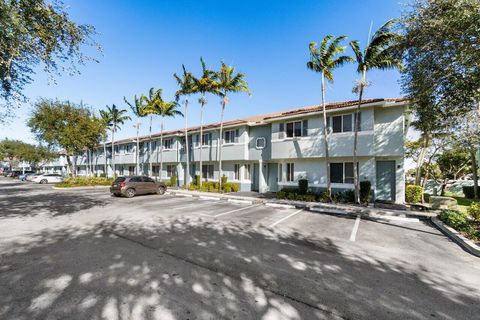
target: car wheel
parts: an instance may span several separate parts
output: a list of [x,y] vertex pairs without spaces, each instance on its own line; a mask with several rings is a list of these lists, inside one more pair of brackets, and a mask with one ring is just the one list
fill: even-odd
[[135,196],[135,190],[130,188],[131,189],[127,189],[125,192],[125,196],[128,198],[131,198]]
[[160,186],[159,188],[158,186],[157,193],[157,194],[161,195],[165,194],[166,190],[166,188],[162,186]]
[[42,179],[40,182],[40,184],[47,184],[48,182],[48,180],[46,179]]

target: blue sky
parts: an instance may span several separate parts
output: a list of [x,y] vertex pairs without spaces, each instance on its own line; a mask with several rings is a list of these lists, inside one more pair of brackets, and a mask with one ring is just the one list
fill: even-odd
[[[320,102],[320,76],[306,69],[309,41],[320,41],[326,34],[345,35],[366,44],[371,21],[374,29],[390,18],[398,17],[405,8],[400,0],[364,0],[322,1],[318,0],[210,1],[178,0],[174,1],[64,0],[74,22],[93,24],[100,34],[95,38],[103,46],[103,54],[94,55],[101,61],[80,67],[81,75],[56,77],[56,83],[52,83],[40,70],[34,78],[35,82],[28,86],[25,92],[32,103],[39,97],[66,99],[78,102],[83,101],[97,111],[114,102],[117,106],[128,108],[123,102],[123,95],[130,99],[136,94],[146,93],[150,87],[163,88],[165,99],[172,99],[177,87],[172,76],[174,72],[181,72],[182,63],[196,75],[200,72],[200,55],[210,68],[218,68],[221,60],[247,75],[252,96],[240,94],[231,96],[226,115],[226,120],[315,104]],[[357,76],[353,63],[335,71],[335,82],[327,86],[327,101],[349,100],[357,98],[351,91]],[[401,96],[398,71],[383,72],[371,72],[368,77],[372,84],[366,92],[366,98]],[[7,137],[33,142],[34,138],[25,123],[31,111],[30,105],[26,104],[16,112],[16,117],[6,126],[0,125],[0,139]],[[219,97],[209,96],[206,108],[205,123],[218,121],[220,113]],[[192,99],[188,120],[191,125],[198,125],[200,109],[196,99]],[[124,125],[118,136],[122,138],[134,135],[133,122]],[[184,120],[180,118],[167,120],[166,129],[182,128]],[[146,133],[148,128],[146,119],[141,128],[142,133]],[[158,132],[160,123],[158,119],[154,124]]]

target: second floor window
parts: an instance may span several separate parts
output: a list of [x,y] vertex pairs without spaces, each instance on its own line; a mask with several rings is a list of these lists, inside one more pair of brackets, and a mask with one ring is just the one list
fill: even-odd
[[155,152],[157,147],[157,141],[152,141],[151,144],[151,152]]
[[304,120],[302,121],[295,121],[284,123],[280,123],[280,132],[285,132],[285,135],[287,138],[294,137],[308,136],[308,120]]
[[207,134],[203,134],[202,139],[202,145],[211,145],[212,139],[212,133],[205,133]]
[[131,144],[127,144],[126,146],[125,144],[125,152],[127,153],[131,153],[133,150],[133,146]]
[[163,141],[163,147],[166,151],[167,150],[173,149],[173,139],[166,139],[164,140]]
[[225,131],[224,136],[225,143],[234,143],[238,142],[239,130],[237,129],[235,130],[229,130]]
[[[353,112],[352,114],[348,114],[336,116],[329,117],[327,120],[327,123],[331,129],[331,132],[335,133],[346,132],[350,132],[354,131],[354,127],[355,123],[354,124],[355,117]],[[361,114],[361,113],[359,113],[359,120],[361,124]],[[361,130],[361,126],[360,124],[359,129],[360,130]]]
[[115,154],[119,154],[120,150],[120,148],[117,144],[116,146],[115,144],[114,149]]

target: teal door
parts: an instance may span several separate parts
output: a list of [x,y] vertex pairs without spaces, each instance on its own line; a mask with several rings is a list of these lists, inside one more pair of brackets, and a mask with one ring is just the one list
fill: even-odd
[[376,181],[375,200],[388,201],[395,202],[396,187],[395,180],[395,161],[376,161]]
[[251,178],[251,190],[254,191],[258,192],[259,190],[259,167],[258,162],[257,164],[253,164],[252,170],[253,170]]
[[278,190],[278,164],[276,163],[269,163],[268,166],[268,180],[267,178],[268,184],[268,191],[273,192],[277,192]]

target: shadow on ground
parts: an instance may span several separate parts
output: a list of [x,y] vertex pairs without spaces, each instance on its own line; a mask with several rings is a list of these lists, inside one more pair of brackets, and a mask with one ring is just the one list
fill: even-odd
[[0,319],[207,319],[373,319],[424,319],[428,318],[455,319],[472,319],[479,315],[478,288],[471,288],[448,281],[424,268],[413,273],[408,261],[387,264],[364,254],[349,253],[328,239],[314,240],[295,234],[278,234],[266,229],[256,230],[242,224],[221,225],[199,220],[177,219],[138,227],[134,225],[104,224],[87,229],[65,229],[57,232],[39,234],[31,238],[30,244],[20,244],[1,256],[0,279]]

